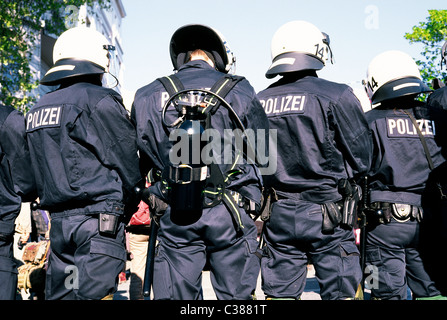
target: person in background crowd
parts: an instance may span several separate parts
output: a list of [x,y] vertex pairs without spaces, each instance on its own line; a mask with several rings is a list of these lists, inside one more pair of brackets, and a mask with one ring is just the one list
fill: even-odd
[[[131,254],[130,279],[129,296],[130,300],[143,300],[143,286],[145,274],[147,254],[149,239],[151,224],[151,219],[148,205],[143,201],[141,201],[138,206],[138,210],[134,214],[126,227],[126,229],[129,239],[129,250]],[[146,183],[146,187],[150,186]]]

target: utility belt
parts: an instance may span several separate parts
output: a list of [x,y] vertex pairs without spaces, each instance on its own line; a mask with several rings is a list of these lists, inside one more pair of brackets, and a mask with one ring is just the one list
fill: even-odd
[[[253,201],[243,196],[239,193],[235,191],[229,190],[225,190],[223,196],[222,201],[227,208],[231,214],[233,218],[233,222],[235,223],[235,228],[237,233],[243,233],[244,226],[241,214],[248,214],[254,221],[259,216],[258,211],[257,204]],[[243,208],[243,211],[239,210]]]
[[300,193],[288,193],[279,191],[275,191],[272,187],[272,189],[276,195],[276,200],[293,200],[297,201],[299,200],[303,200],[302,194]]
[[239,193],[235,191],[229,191],[229,192],[238,207],[243,208],[247,213],[252,214],[257,211],[257,203],[243,196]]
[[[357,204],[361,196],[361,191],[355,186],[352,193],[341,200],[336,202],[327,202],[321,205],[323,218],[322,225],[322,233],[332,233],[337,226],[340,226],[346,229],[350,229],[354,226],[356,219]],[[270,188],[264,192],[264,201],[261,212],[261,220],[265,221],[269,219],[273,203],[280,200],[293,200],[295,201],[304,200],[301,193],[292,193],[277,191],[272,188]]]
[[[62,211],[61,207],[52,207],[52,209],[60,209],[57,211],[50,211],[51,218],[55,218],[79,215],[93,216],[98,218],[98,229],[101,234],[114,235],[116,234],[120,221],[122,221],[124,214],[124,204],[116,200],[105,200],[93,204],[89,203],[83,207],[79,205],[75,208],[72,206],[66,206]],[[41,209],[40,205],[34,201],[31,208],[35,209]]]
[[[169,166],[169,178],[172,182],[177,183],[188,183],[194,181],[198,181],[206,179],[208,175],[208,166],[198,167],[191,167],[191,166],[183,164],[177,167]],[[253,201],[243,196],[239,193],[231,190],[227,190],[229,194],[233,199],[235,203],[238,207],[242,208],[248,212],[252,212],[256,211],[256,203]],[[206,202],[206,199],[203,206],[208,207],[214,207],[218,203],[210,202]],[[204,194],[208,194],[206,190]]]
[[386,224],[390,222],[392,218],[398,222],[405,222],[411,220],[416,220],[419,222],[421,222],[423,218],[423,209],[418,206],[406,204],[383,202],[374,202],[369,205],[367,212],[367,219],[374,221],[380,224]]

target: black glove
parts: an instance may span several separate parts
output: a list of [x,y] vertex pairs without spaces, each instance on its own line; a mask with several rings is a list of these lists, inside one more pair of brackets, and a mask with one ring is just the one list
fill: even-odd
[[164,201],[156,196],[156,195],[152,193],[147,189],[143,190],[142,199],[146,204],[148,204],[151,215],[151,217],[155,223],[159,224],[159,220],[161,217],[165,212],[168,206],[168,204]]

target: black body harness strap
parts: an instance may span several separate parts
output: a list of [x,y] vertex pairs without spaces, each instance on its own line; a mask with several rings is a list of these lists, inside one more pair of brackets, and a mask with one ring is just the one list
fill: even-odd
[[[427,145],[426,140],[420,129],[418,124],[415,118],[411,113],[406,110],[401,109],[401,111],[408,116],[411,120],[418,134],[420,140],[423,147],[424,151],[430,170],[433,171],[434,167],[434,164],[430,154],[430,152]],[[436,185],[439,191],[441,200],[447,200],[447,195],[444,194],[443,191],[440,181],[436,181]]]
[[[208,164],[209,170],[205,191],[204,207],[207,208],[213,207],[223,202],[232,215],[234,225],[238,233],[243,231],[244,226],[242,222],[240,208],[248,210],[254,209],[255,203],[246,199],[237,192],[226,189],[226,185],[232,180],[230,179],[240,173],[238,170],[234,170],[237,160],[236,159],[230,170],[224,175],[219,166],[215,163]],[[229,75],[223,75],[212,87],[210,91],[223,99],[233,88],[237,83],[244,79],[244,77]],[[170,97],[186,89],[176,75],[169,76],[156,79],[162,83]],[[210,128],[210,116],[215,114],[221,104],[221,100],[211,95],[205,98],[203,102],[207,105],[202,111],[206,117],[205,129]],[[176,170],[182,170],[171,166],[168,170],[163,170],[163,179],[181,176]],[[196,175],[193,174],[189,177],[194,180]]]

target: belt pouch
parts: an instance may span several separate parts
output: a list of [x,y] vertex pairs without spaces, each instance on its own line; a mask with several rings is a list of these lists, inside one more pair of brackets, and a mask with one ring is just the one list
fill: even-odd
[[119,216],[117,215],[112,214],[108,213],[100,213],[98,222],[99,224],[99,232],[102,233],[107,234],[114,235],[116,234],[119,218]]
[[355,209],[356,211],[357,202],[352,199],[346,199],[344,202],[343,206],[342,215],[342,220],[341,224],[347,227],[353,227],[354,225]]
[[406,222],[407,221],[411,218],[413,206],[406,204],[393,203],[391,206],[392,208],[392,214],[396,221],[402,222]]

